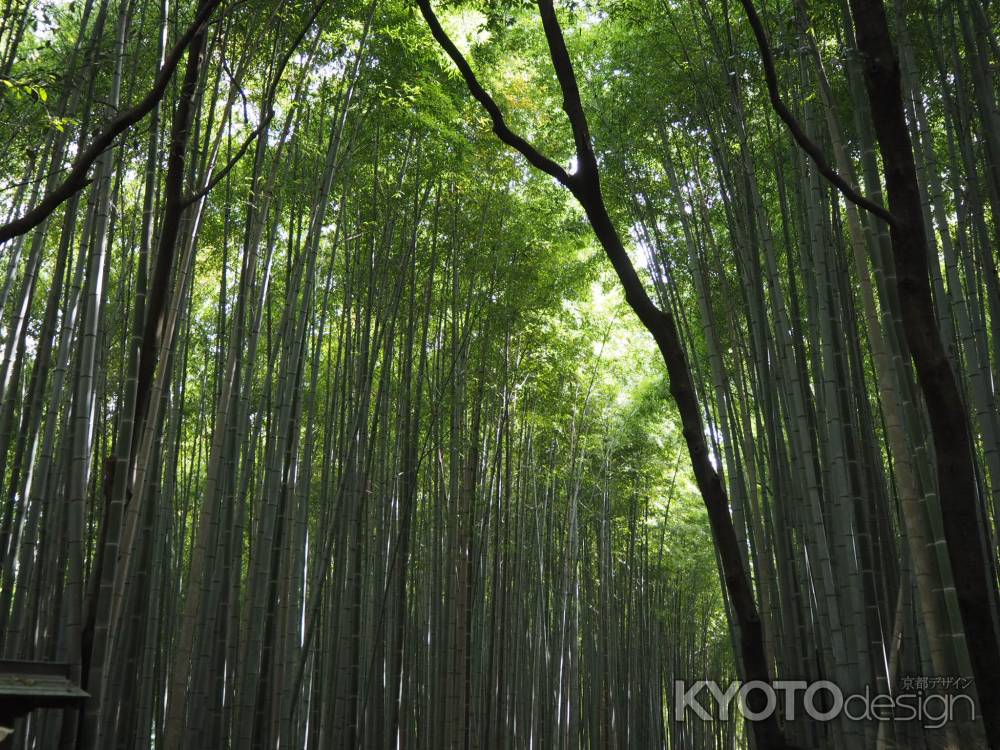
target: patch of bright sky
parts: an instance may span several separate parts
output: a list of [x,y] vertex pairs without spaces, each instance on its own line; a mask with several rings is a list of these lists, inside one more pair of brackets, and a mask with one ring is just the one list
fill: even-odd
[[654,358],[655,345],[644,329],[640,327],[624,303],[621,287],[609,269],[597,280],[591,283],[588,297],[580,302],[564,302],[567,307],[579,307],[572,312],[579,319],[581,312],[592,320],[595,325],[606,330],[606,334],[596,338],[592,343],[594,357],[606,363],[610,370],[616,372],[621,380],[615,403],[620,407],[627,403],[636,385],[649,374],[644,367],[633,366],[637,359],[648,361]]
[[37,25],[33,33],[40,41],[46,41],[54,37],[56,26],[56,16],[54,12],[65,8],[70,4],[70,0],[49,0],[35,5],[32,11],[34,17]]
[[468,57],[473,46],[483,44],[489,40],[489,33],[485,28],[486,16],[479,11],[471,8],[462,8],[443,14],[441,18],[441,24],[449,36],[464,56]]
[[[310,77],[310,91],[314,92],[318,90],[322,82],[329,79],[336,80],[343,78],[348,64],[356,53],[356,48],[352,48],[349,52],[345,49],[343,53],[326,62],[317,65],[315,61],[311,62]],[[297,61],[298,65],[305,65],[309,59],[307,54],[303,53],[298,56]]]
[[[624,303],[622,290],[609,268],[590,286],[589,293],[584,300],[564,302],[564,307],[572,312],[577,320],[586,317],[594,327],[606,333],[595,336],[592,342],[593,358],[588,360],[581,375],[582,381],[587,382],[596,366],[599,379],[614,391],[614,410],[620,419],[627,420],[635,408],[633,399],[647,379],[660,376],[662,366],[655,343]],[[697,489],[684,458],[684,447],[680,437],[681,424],[671,409],[659,423],[647,423],[648,436],[662,451],[680,456],[675,485],[672,480],[674,460],[666,461],[662,468],[665,474],[647,488],[657,522],[670,499],[662,490],[673,485],[673,497],[697,498]],[[702,512],[698,503],[692,503],[697,513]],[[612,431],[612,442],[617,439]]]
[[633,263],[638,268],[650,272],[652,253],[656,251],[647,243],[641,228],[637,225],[633,225],[629,230],[629,235],[632,241],[632,247],[629,253]]
[[580,25],[584,30],[595,26],[607,19],[608,15],[601,9],[594,7],[588,8]]

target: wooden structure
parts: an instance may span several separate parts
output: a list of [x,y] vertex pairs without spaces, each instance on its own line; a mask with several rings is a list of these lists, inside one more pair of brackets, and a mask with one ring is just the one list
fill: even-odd
[[[9,660],[0,660],[0,728],[12,729],[16,720],[39,708],[70,708],[76,706],[89,696],[72,680],[70,665],[61,663]],[[4,739],[5,732],[0,731],[0,748],[6,747],[8,743]]]

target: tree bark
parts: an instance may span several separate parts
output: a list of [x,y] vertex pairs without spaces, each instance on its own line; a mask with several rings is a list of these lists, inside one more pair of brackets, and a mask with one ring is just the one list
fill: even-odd
[[996,585],[992,561],[980,523],[980,512],[971,433],[955,373],[951,369],[938,328],[931,296],[927,253],[928,243],[922,213],[912,146],[904,115],[899,64],[892,42],[882,0],[850,0],[859,51],[864,57],[864,76],[876,136],[882,158],[889,208],[896,220],[889,228],[905,335],[911,353],[931,425],[947,546],[955,577],[956,592],[971,655],[980,707],[990,748],[1000,748],[1000,648],[995,629]]

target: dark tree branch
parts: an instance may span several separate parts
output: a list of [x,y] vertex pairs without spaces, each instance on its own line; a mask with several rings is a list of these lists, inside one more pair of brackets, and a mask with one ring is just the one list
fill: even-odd
[[161,67],[150,90],[142,100],[110,121],[75,160],[66,179],[40,201],[36,206],[20,217],[0,226],[0,244],[24,234],[40,224],[62,204],[91,181],[87,174],[91,166],[119,135],[144,118],[164,96],[168,85],[188,45],[204,27],[222,0],[209,0],[200,9],[192,23],[178,40]]
[[[300,32],[289,46],[281,61],[263,100],[266,106],[266,111],[259,124],[246,137],[235,154],[229,160],[226,165],[201,188],[183,198],[183,208],[187,208],[210,193],[230,172],[246,153],[253,141],[268,127],[274,116],[274,101],[277,93],[277,89],[291,56],[302,42],[326,3],[326,0],[320,0],[310,15]],[[233,78],[234,85],[237,79]]]
[[480,103],[490,116],[495,134],[506,144],[520,153],[535,167],[553,177],[566,187],[572,187],[573,179],[561,166],[542,154],[537,149],[507,126],[502,113],[495,101],[482,87],[468,63],[442,27],[430,4],[430,0],[417,0],[417,4],[435,39],[459,70],[471,94]]
[[[181,222],[185,208],[183,194],[187,149],[193,125],[193,116],[198,100],[198,81],[206,53],[207,34],[203,24],[194,36],[187,52],[186,68],[180,86],[171,126],[171,133],[166,162],[167,166],[163,190],[164,198],[161,222],[161,232],[151,272],[136,375],[136,397],[131,457],[137,456],[142,429],[150,401],[160,344],[164,333],[168,306],[172,271],[179,242]],[[199,16],[219,0],[199,0]]]
[[538,6],[553,66],[564,98],[563,107],[572,128],[577,154],[579,174],[581,178],[599,179],[599,172],[586,118],[583,108],[575,73],[553,5],[552,0],[538,0]]
[[778,81],[773,57],[762,22],[751,0],[740,0],[755,37],[760,54],[770,100],[773,108],[785,124],[796,142],[812,160],[822,175],[849,201],[880,218],[891,226],[897,224],[897,218],[889,211],[882,206],[859,194],[855,188],[833,168],[828,164],[820,147],[806,135],[799,123],[780,97]]
[[268,125],[273,117],[273,109],[269,109],[267,116],[246,137],[235,154],[228,160],[227,164],[202,187],[183,198],[182,203],[184,209],[200,200],[211,192],[230,172],[246,153],[252,143]]

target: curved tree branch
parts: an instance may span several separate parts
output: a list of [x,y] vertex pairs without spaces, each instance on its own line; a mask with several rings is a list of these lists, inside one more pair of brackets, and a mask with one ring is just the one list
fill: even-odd
[[755,9],[751,0],[740,0],[755,37],[759,50],[770,100],[775,111],[785,123],[794,139],[812,160],[822,175],[841,192],[846,199],[876,216],[891,226],[897,225],[897,218],[884,207],[859,194],[853,186],[832,167],[828,164],[820,147],[806,135],[799,123],[780,97],[777,75],[772,54],[762,22]]
[[571,126],[576,147],[580,179],[599,179],[599,172],[586,118],[583,108],[575,73],[554,8],[552,0],[539,0],[537,2],[550,56],[563,97],[563,107]]
[[119,135],[144,118],[164,96],[168,85],[187,47],[205,25],[222,0],[209,0],[203,6],[192,23],[178,40],[161,67],[150,90],[142,100],[110,121],[75,160],[66,178],[34,207],[24,214],[0,227],[0,244],[26,233],[43,222],[64,202],[90,182],[88,173],[91,166]]
[[274,103],[278,88],[290,58],[305,38],[327,1],[319,0],[300,32],[290,44],[275,73],[273,79],[264,96],[266,110],[257,126],[246,137],[236,152],[222,169],[204,186],[183,198],[183,207],[186,208],[209,194],[230,172],[246,153],[252,143],[269,125],[275,114]]
[[493,99],[482,87],[465,58],[445,32],[432,8],[429,0],[417,0],[417,4],[435,39],[459,70],[471,94],[480,103],[490,116],[495,134],[505,143],[520,153],[535,167],[553,177],[566,187],[572,188],[574,180],[561,166],[542,154],[526,140],[512,131],[506,123],[499,107]]

